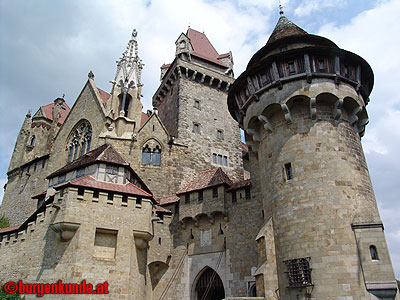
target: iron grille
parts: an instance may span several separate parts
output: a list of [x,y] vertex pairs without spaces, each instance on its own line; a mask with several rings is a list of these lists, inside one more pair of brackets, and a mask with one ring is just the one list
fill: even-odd
[[287,272],[284,272],[287,274],[290,288],[299,288],[308,286],[312,286],[311,274],[310,261],[310,257],[303,258],[298,258],[284,261],[287,268]]

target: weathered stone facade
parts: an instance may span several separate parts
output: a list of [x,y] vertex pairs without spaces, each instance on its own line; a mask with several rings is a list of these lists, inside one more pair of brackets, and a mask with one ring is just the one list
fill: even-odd
[[[276,290],[282,299],[368,299],[396,298],[396,284],[371,183],[360,140],[368,120],[365,108],[372,87],[373,75],[369,66],[362,58],[339,48],[329,40],[308,34],[282,16],[268,42],[251,60],[246,70],[234,84],[228,99],[231,114],[238,120],[246,132],[246,140],[257,157],[258,170],[252,170],[252,177],[264,178],[261,188],[265,217],[269,219],[270,226],[263,228],[258,238],[260,259],[266,263],[256,276],[264,286],[259,290],[266,292]],[[275,245],[276,277],[270,274],[271,269],[266,258],[271,244]],[[379,258],[373,252],[383,253]]]
[[[174,299],[196,300],[245,299],[332,299],[339,300],[398,299],[391,263],[360,140],[368,120],[366,108],[373,82],[372,70],[362,58],[340,49],[329,40],[308,34],[282,16],[268,42],[251,60],[246,71],[234,81],[232,53],[218,54],[204,34],[189,28],[176,39],[176,56],[172,63],[161,67],[161,83],[153,97],[154,110],[143,114],[141,100],[141,62],[134,30],[125,51],[117,64],[117,70],[110,95],[96,87],[92,72],[70,111],[62,98],[42,107],[32,118],[29,112],[18,136],[8,174],[9,178],[0,212],[10,219],[12,227],[0,230],[0,282],[17,281],[40,283],[71,282],[108,283],[110,294],[82,295],[44,295],[45,299]],[[244,130],[248,148],[241,144],[239,124]],[[245,167],[251,171],[251,177],[247,181]],[[35,295],[26,294],[27,299],[35,299]]]

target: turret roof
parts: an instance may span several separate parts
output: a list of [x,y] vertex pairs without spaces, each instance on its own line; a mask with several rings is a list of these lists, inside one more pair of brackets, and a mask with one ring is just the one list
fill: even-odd
[[272,33],[267,42],[267,44],[271,43],[279,39],[284,38],[290,36],[298,36],[305,35],[309,34],[284,16],[282,15],[279,19]]
[[205,34],[190,28],[188,28],[186,35],[190,40],[191,46],[192,44],[193,50],[192,55],[205,59],[221,66],[227,67],[217,59],[224,57],[224,54],[220,56]]
[[[41,109],[43,113],[43,117],[51,121],[53,121],[53,112],[55,105],[55,103],[53,102],[46,105],[41,106],[39,110]],[[70,109],[66,102],[64,102],[61,107],[60,114],[60,116],[58,120],[58,122],[61,126],[65,120],[70,111]],[[32,117],[34,118],[36,117],[34,116],[39,114],[37,113]]]

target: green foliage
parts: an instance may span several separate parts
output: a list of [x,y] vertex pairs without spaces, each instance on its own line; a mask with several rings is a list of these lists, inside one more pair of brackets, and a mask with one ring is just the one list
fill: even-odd
[[10,227],[9,222],[9,221],[5,216],[1,216],[0,219],[0,229],[3,228],[5,228]]
[[397,282],[398,289],[400,290],[400,281],[398,280],[396,280]]
[[0,293],[0,299],[3,300],[25,300],[25,296],[20,296],[19,293],[10,294],[5,292],[3,288],[3,286],[1,286]]

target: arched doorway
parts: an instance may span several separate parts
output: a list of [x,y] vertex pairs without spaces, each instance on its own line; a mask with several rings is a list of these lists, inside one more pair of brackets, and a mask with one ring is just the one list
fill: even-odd
[[222,280],[216,272],[211,268],[207,268],[201,275],[198,279],[196,283],[195,290],[195,300],[220,300],[225,298],[225,293]]

